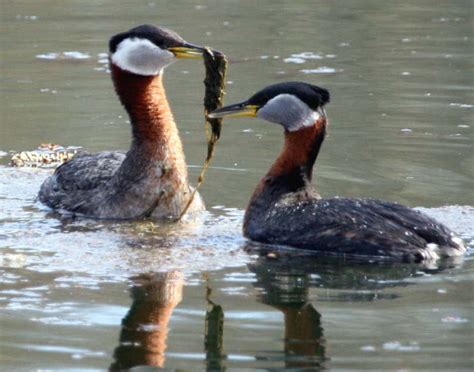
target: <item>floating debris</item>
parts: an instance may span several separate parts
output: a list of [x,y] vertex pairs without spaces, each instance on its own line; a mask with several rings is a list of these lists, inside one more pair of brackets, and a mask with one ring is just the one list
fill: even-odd
[[14,167],[28,167],[51,168],[56,167],[63,163],[72,159],[77,153],[82,152],[80,147],[71,147],[65,148],[59,145],[50,143],[46,143],[40,145],[36,150],[30,151],[24,151],[13,155],[9,164]]

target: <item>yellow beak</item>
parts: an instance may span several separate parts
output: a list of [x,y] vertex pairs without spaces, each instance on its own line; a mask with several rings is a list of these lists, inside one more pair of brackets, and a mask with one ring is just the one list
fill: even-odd
[[213,118],[234,117],[232,118],[241,117],[256,117],[256,114],[259,107],[256,105],[251,105],[244,103],[241,103],[222,107],[212,112],[208,116],[209,118]]
[[174,54],[176,58],[198,59],[202,58],[203,54],[204,48],[191,44],[189,44],[189,43],[184,46],[176,47],[171,47],[167,49]]

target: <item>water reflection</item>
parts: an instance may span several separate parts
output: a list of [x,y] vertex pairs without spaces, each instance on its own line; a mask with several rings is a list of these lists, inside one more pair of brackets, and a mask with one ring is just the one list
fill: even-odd
[[[450,268],[462,266],[462,260],[449,258],[435,261],[428,261],[416,264],[405,264],[393,263],[382,260],[364,261],[366,260],[347,259],[343,257],[334,257],[322,256],[305,251],[260,245],[253,243],[248,243],[245,251],[259,256],[255,265],[271,265],[271,270],[286,272],[290,275],[309,275],[309,285],[315,287],[323,287],[327,289],[341,289],[373,291],[391,287],[411,285],[405,279],[409,277],[438,274]],[[352,302],[360,297],[351,298]]]
[[248,265],[249,270],[256,274],[257,282],[253,285],[258,289],[257,300],[282,312],[284,316],[284,360],[286,368],[296,368],[309,367],[317,369],[326,369],[329,358],[322,320],[322,316],[313,305],[315,298],[319,301],[340,301],[344,302],[390,300],[398,298],[399,294],[384,290],[409,285],[407,278],[429,274],[437,274],[452,265],[446,262],[441,266],[432,269],[417,265],[362,263],[364,262],[349,262],[339,259],[313,256],[304,254],[269,251],[261,246],[258,250],[252,245],[246,248],[253,253],[258,253],[259,256],[254,263]]
[[182,273],[174,271],[163,273],[143,274],[133,278],[133,286],[131,290],[131,294],[133,301],[132,306],[122,322],[122,329],[120,334],[119,345],[115,350],[114,355],[115,362],[110,367],[110,371],[116,371],[127,370],[135,366],[147,365],[157,367],[163,367],[165,362],[165,355],[168,326],[173,310],[182,300],[182,291],[184,282]]
[[274,259],[259,259],[256,264],[249,265],[250,270],[258,276],[255,285],[259,289],[258,300],[277,309],[284,314],[284,346],[285,364],[286,368],[309,367],[323,367],[326,359],[326,345],[321,324],[321,315],[314,307],[309,298],[310,279],[308,274],[292,272],[274,265]]
[[222,306],[213,302],[211,299],[212,290],[209,286],[208,280],[206,280],[206,298],[207,306],[205,322],[205,339],[204,346],[205,346],[207,370],[223,370],[224,368],[223,362],[226,357],[223,351],[224,341],[223,343],[224,323],[224,312]]
[[[384,264],[345,261],[340,259],[312,256],[294,252],[270,251],[260,246],[257,251],[252,243],[245,248],[252,253],[254,259],[247,269],[256,276],[253,285],[257,290],[256,300],[277,310],[283,314],[282,328],[284,333],[282,349],[269,350],[270,355],[257,351],[250,357],[257,362],[270,362],[283,363],[285,368],[309,368],[317,370],[328,368],[330,357],[327,346],[331,342],[324,337],[324,317],[317,308],[322,301],[362,302],[397,299],[400,295],[393,289],[414,284],[406,278],[439,273],[451,265],[445,262],[443,266],[429,268],[418,265]],[[111,371],[127,370],[136,366],[148,366],[164,368],[166,360],[165,353],[167,346],[168,327],[173,310],[182,300],[184,283],[183,274],[178,270],[163,273],[143,274],[132,278],[133,285],[131,289],[132,305],[122,322],[119,344],[114,353],[114,361],[110,367]],[[225,354],[224,327],[224,308],[231,305],[215,299],[206,274],[205,282],[207,306],[203,330],[204,349],[203,362],[206,370],[224,370],[232,361],[233,347],[230,343]]]
[[[43,141],[82,146],[91,151],[128,148],[129,126],[100,61],[110,35],[139,23],[163,24],[198,42],[222,48],[232,61],[227,101],[237,100],[271,82],[300,79],[330,88],[334,98],[330,108],[331,130],[318,167],[318,184],[323,195],[367,196],[400,201],[412,206],[445,207],[425,210],[471,242],[474,237],[473,208],[461,206],[472,202],[472,108],[458,104],[472,105],[472,1],[417,2],[335,1],[263,1],[258,3],[239,1],[157,1],[131,2],[101,1],[101,7],[85,1],[40,1],[3,1],[1,38],[5,47],[1,67],[0,164],[7,165],[11,149],[16,152],[33,148]],[[2,370],[34,369],[51,370],[97,370],[111,365],[107,351],[117,347],[120,328],[110,329],[124,314],[124,281],[134,274],[179,268],[187,276],[214,269],[212,300],[222,306],[226,316],[223,351],[227,354],[226,365],[238,369],[283,367],[283,315],[272,306],[262,305],[265,286],[259,283],[259,304],[255,299],[251,273],[243,265],[254,259],[241,251],[241,210],[281,144],[280,129],[255,121],[227,126],[202,193],[212,217],[197,231],[178,235],[177,244],[167,231],[143,232],[127,224],[109,226],[102,221],[71,223],[65,228],[33,202],[49,171],[0,167],[0,248],[3,258],[0,289]],[[433,370],[472,370],[472,281],[474,277],[474,259],[468,258],[462,268],[409,285],[410,270],[397,277],[397,268],[345,267],[343,263],[325,266],[302,259],[260,258],[254,263],[287,277],[304,278],[308,297],[320,314],[327,345],[325,354],[334,370]],[[202,80],[202,65],[184,62],[171,68],[167,77],[170,101],[176,112],[193,181],[202,162],[205,138],[202,125]],[[200,280],[185,303],[193,315],[176,316],[184,301],[175,308],[168,333],[165,368],[205,368],[203,286]],[[420,342],[421,353],[383,351],[383,342]],[[84,60],[45,60],[34,57],[52,52],[60,54],[73,49],[92,57]],[[323,59],[306,59],[302,65],[283,61],[304,51],[323,55]],[[70,348],[104,352],[104,356],[71,359]],[[232,353],[249,356],[268,349],[273,360],[232,359]],[[316,70],[325,66],[337,70],[331,74],[303,74],[302,69]],[[378,351],[369,355],[359,347],[373,344]],[[442,319],[464,318],[466,323],[445,323]],[[35,351],[30,345],[48,345],[49,351]],[[225,206],[240,209],[237,214],[224,213]],[[389,298],[402,295],[400,301]]]
[[[131,289],[131,295],[133,302],[129,311],[122,321],[122,327],[119,340],[119,345],[114,352],[114,360],[109,369],[111,371],[121,371],[130,369],[137,366],[150,366],[163,368],[166,360],[165,353],[167,346],[168,326],[173,310],[182,300],[182,296],[184,281],[182,272],[177,271],[171,271],[160,273],[150,273],[142,274],[132,278],[133,285]],[[208,306],[206,312],[204,332],[204,347],[206,354],[206,364],[208,370],[220,370],[224,368],[223,362],[226,358],[223,348],[224,314],[222,307],[211,300],[212,289],[208,285],[206,279],[206,300]]]

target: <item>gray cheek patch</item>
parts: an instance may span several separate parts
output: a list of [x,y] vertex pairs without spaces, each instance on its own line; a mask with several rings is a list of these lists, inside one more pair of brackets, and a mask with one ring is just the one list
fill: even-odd
[[262,108],[257,111],[257,117],[265,120],[283,125],[285,129],[291,132],[313,125],[318,120],[320,116],[318,112],[313,110],[306,104],[298,98],[289,94],[280,94],[267,102]]
[[175,57],[171,52],[161,49],[148,40],[147,39],[131,38],[122,41],[118,46],[116,51],[112,56],[112,62],[121,68],[136,74],[148,76],[160,74],[164,67],[165,67],[174,61]]
[[147,70],[152,70],[156,68],[156,64],[152,61],[157,59],[157,55],[156,51],[150,48],[143,47],[145,48],[137,48],[134,52],[129,55],[128,59],[128,63],[138,69]]

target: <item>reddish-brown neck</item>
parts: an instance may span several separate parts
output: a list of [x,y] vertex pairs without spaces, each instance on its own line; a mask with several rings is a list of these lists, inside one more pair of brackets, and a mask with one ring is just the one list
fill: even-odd
[[311,182],[312,174],[312,169],[320,148],[325,136],[326,118],[321,117],[314,125],[294,132],[285,132],[285,142],[284,147],[281,153],[266,175],[261,180],[254,192],[245,213],[243,227],[244,235],[248,237],[253,236],[253,238],[258,237],[262,229],[261,222],[262,217],[275,203],[281,196],[289,194],[302,192],[301,197],[319,198],[318,195],[312,186]]
[[306,176],[310,182],[312,175],[312,169],[320,148],[325,136],[326,122],[326,118],[322,117],[313,125],[293,132],[285,131],[285,139],[284,148],[277,159],[268,172],[266,176],[276,177],[288,175],[303,173],[302,176]]
[[175,123],[165,93],[162,81],[162,75],[150,76],[141,76],[127,72],[112,64],[112,77],[116,90],[121,102],[127,111],[130,117],[134,142],[138,142],[142,146],[151,143],[155,145],[160,144],[165,144],[172,142],[171,148],[181,147],[181,143]]

